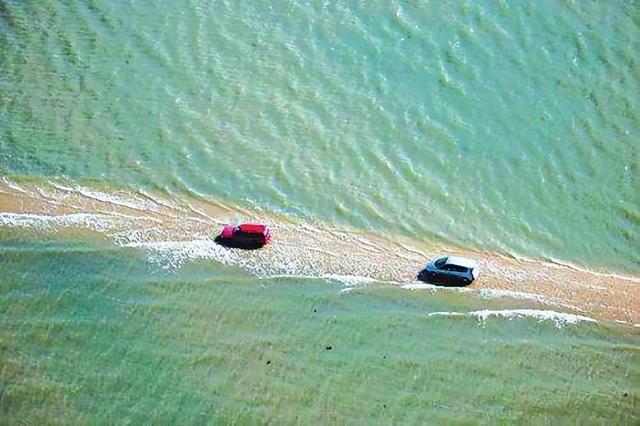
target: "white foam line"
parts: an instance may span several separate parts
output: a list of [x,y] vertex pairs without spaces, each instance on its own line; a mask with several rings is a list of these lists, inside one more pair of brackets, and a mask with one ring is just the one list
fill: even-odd
[[372,278],[363,276],[349,275],[328,274],[324,274],[320,277],[327,279],[340,282],[344,284],[349,287],[362,287],[370,284],[375,282],[376,280]]
[[515,318],[524,318],[524,317],[537,319],[540,322],[547,320],[553,321],[555,325],[558,329],[570,324],[576,324],[579,322],[587,322],[596,323],[597,321],[591,318],[584,316],[547,310],[517,309],[512,310],[485,310],[473,311],[465,313],[457,312],[434,312],[427,314],[427,317],[438,317],[436,316],[453,317],[470,316],[476,318],[483,326],[489,317],[499,317],[511,320]]
[[[110,204],[129,208],[142,211],[158,212],[157,206],[161,205],[174,209],[178,208],[169,202],[154,198],[142,191],[139,195],[150,200],[146,202],[137,197],[128,199],[123,197],[78,186],[74,188],[69,187],[53,182],[48,183],[56,189],[63,192],[75,192],[85,197]],[[41,188],[36,189],[41,196],[50,201],[52,197],[48,197],[43,193]]]
[[622,320],[614,320],[614,322],[620,324],[633,327],[640,327],[640,324],[636,324]]
[[499,298],[506,297],[514,299],[526,300],[530,300],[540,304],[557,306],[580,311],[584,311],[572,305],[552,300],[544,296],[538,294],[532,293],[499,289],[479,289],[477,294],[480,298],[487,299]]
[[159,212],[154,206],[149,203],[146,203],[139,200],[128,199],[102,192],[87,189],[80,187],[76,187],[76,191],[80,194],[88,198],[107,203],[142,211]]
[[208,239],[201,240],[181,241],[134,242],[123,244],[124,247],[141,248],[150,251],[152,255],[150,259],[158,264],[165,269],[179,269],[185,262],[189,261],[207,259],[215,260],[223,264],[236,264],[243,265],[243,261],[236,253],[225,248]]
[[114,219],[106,215],[98,214],[76,213],[56,216],[32,214],[21,214],[4,212],[0,212],[0,226],[9,227],[15,227],[41,229],[45,229],[67,227],[83,227],[102,232],[112,228],[115,223]]
[[439,286],[431,284],[419,282],[415,282],[413,283],[405,284],[400,287],[407,290],[417,291],[424,290],[429,290],[433,292],[438,291],[466,292],[474,291],[473,289],[465,287],[457,287]]
[[40,197],[41,198],[54,205],[60,205],[60,204],[61,198],[63,201],[66,196],[60,196],[50,195],[46,194],[42,188],[36,187],[35,191]]
[[[158,219],[154,217],[146,216],[138,216],[115,212],[106,212],[98,209],[98,213],[105,216],[112,216],[131,220],[136,221],[147,221],[162,224],[162,220]],[[191,218],[185,218],[186,221]]]
[[440,287],[430,284],[424,283],[409,283],[411,284],[406,284],[401,286],[401,288],[409,290],[417,291],[418,290],[436,290]]
[[[200,259],[208,259],[215,260],[223,264],[237,264],[262,279],[292,278],[329,280],[339,282],[348,288],[363,287],[379,281],[371,277],[355,275],[323,274],[295,274],[298,269],[293,263],[300,260],[281,256],[276,250],[269,253],[253,253],[249,254],[227,249],[221,246],[210,239],[202,239],[186,241],[161,241],[155,242],[133,241],[121,244],[125,247],[145,249],[150,252],[150,259],[165,269],[180,268],[185,262]],[[268,270],[291,271],[291,273],[278,274],[270,273]],[[269,268],[263,268],[265,263],[269,264]],[[260,258],[267,255],[267,259]],[[254,256],[258,256],[257,262]]]
[[320,277],[316,276],[309,275],[285,274],[272,274],[268,275],[264,275],[257,278],[260,279],[312,279],[320,279]]
[[9,188],[18,192],[25,193],[26,195],[27,191],[22,188],[8,178],[7,177],[3,177],[2,180],[4,181],[8,188]]
[[361,287],[378,281],[370,277],[347,275],[328,274],[316,275],[308,275],[291,273],[293,274],[270,274],[257,277],[260,279],[300,279],[323,280],[337,281],[347,286],[343,291],[355,287]]
[[515,299],[519,299],[530,300],[543,304],[555,304],[548,299],[541,295],[533,293],[522,292],[518,291],[514,291],[499,289],[488,289],[484,288],[477,291],[479,297],[485,299],[489,299],[507,297]]
[[49,182],[51,185],[52,186],[57,189],[64,192],[73,192],[73,188],[67,187],[60,184],[58,184],[54,182]]
[[553,258],[549,258],[547,263],[553,265],[564,267],[576,271],[607,278],[613,278],[630,281],[636,283],[640,283],[640,277],[625,275],[612,272],[603,272],[590,270],[572,263]]
[[466,313],[456,312],[443,311],[441,312],[432,312],[427,314],[427,317],[463,317],[467,315]]

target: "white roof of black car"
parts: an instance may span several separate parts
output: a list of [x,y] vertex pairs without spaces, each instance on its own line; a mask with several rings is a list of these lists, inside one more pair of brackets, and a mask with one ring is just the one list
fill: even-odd
[[467,258],[454,256],[448,256],[447,259],[446,263],[455,265],[471,269],[473,269],[477,266],[475,261]]

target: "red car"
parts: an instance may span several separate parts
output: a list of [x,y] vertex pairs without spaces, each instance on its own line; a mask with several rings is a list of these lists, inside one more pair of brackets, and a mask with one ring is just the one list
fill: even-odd
[[269,242],[271,237],[270,231],[267,225],[261,224],[255,224],[245,223],[247,224],[233,225],[226,225],[216,239],[216,242],[226,246],[246,248],[258,248],[263,246]]

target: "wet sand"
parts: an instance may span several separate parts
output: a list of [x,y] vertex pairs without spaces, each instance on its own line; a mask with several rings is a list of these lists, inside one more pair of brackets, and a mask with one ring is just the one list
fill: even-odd
[[[408,239],[392,240],[384,235],[347,229],[336,229],[327,224],[305,222],[264,212],[249,211],[210,200],[192,198],[187,200],[165,196],[90,188],[61,183],[35,184],[0,178],[0,228],[27,229],[34,233],[53,234],[83,231],[96,233],[118,245],[146,250],[152,259],[168,269],[180,267],[186,261],[202,259],[237,265],[258,276],[286,275],[335,277],[354,283],[378,280],[417,289],[442,290],[416,282],[416,274],[429,259],[444,254],[455,254],[477,259],[481,275],[468,289],[488,298],[511,297],[544,304],[555,310],[634,324],[640,323],[640,277],[585,270],[572,265],[517,258],[496,253],[479,252],[457,247],[446,247]],[[270,224],[274,237],[271,244],[260,250],[250,251],[224,248],[214,243],[213,238],[223,224],[240,221],[262,221]]]

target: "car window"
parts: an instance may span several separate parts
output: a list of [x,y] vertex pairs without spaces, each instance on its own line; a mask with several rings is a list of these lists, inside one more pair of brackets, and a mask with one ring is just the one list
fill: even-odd
[[451,264],[453,265],[446,265],[450,268],[447,270],[458,272],[466,272],[467,270],[467,268],[462,266]]

